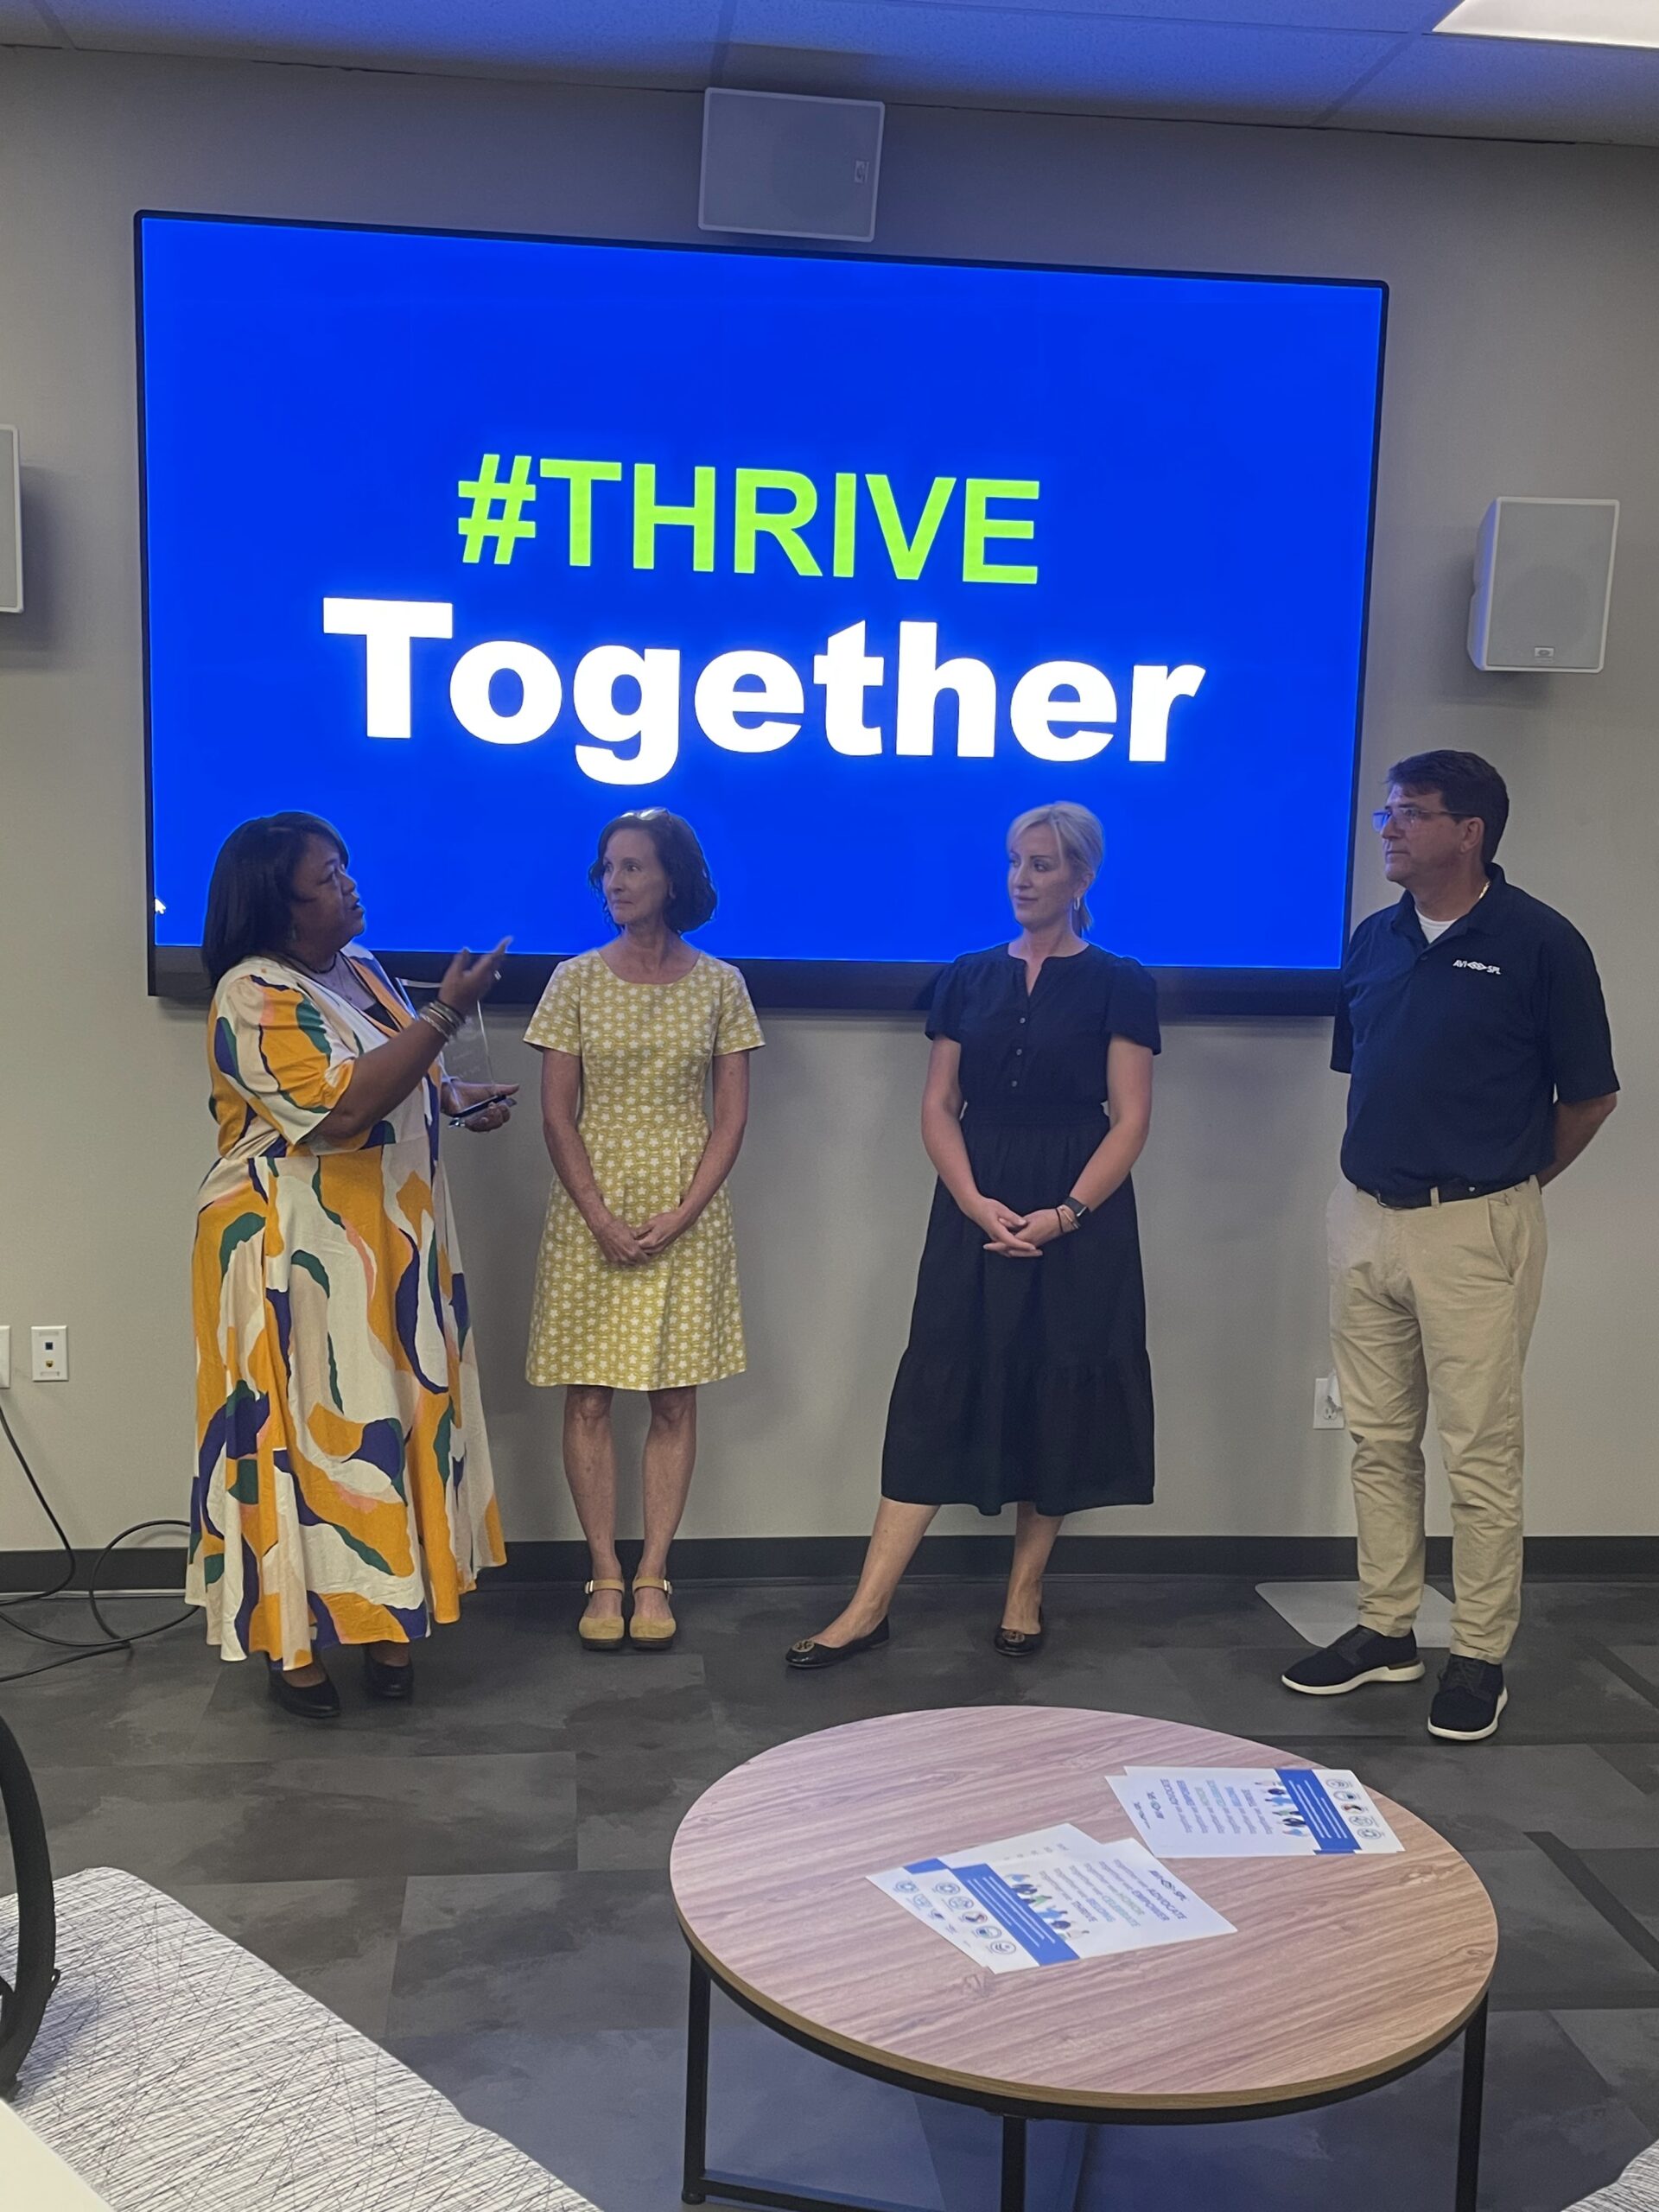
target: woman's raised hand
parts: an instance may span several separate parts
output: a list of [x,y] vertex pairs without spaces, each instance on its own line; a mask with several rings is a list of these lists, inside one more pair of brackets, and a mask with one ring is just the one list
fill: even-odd
[[982,1197],[969,1211],[970,1216],[987,1234],[986,1249],[1005,1256],[1035,1259],[1040,1255],[1039,1246],[1026,1238],[1027,1217],[996,1200]]
[[512,938],[504,938],[491,952],[474,959],[468,949],[455,953],[438,988],[438,996],[456,1013],[463,1016],[470,1014],[499,976],[499,963],[512,943]]

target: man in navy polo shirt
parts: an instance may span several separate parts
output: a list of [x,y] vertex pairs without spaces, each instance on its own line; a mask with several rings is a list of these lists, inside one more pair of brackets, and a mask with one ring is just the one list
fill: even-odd
[[1402,760],[1389,772],[1389,804],[1373,816],[1399,905],[1368,917],[1355,931],[1342,976],[1332,1065],[1351,1076],[1342,1176],[1328,1214],[1333,1349],[1352,1447],[1361,1593],[1360,1625],[1284,1674],[1287,1688],[1317,1696],[1423,1676],[1414,1629],[1424,1586],[1424,1431],[1432,1400],[1452,1497],[1454,1610],[1450,1655],[1430,1710],[1430,1734],[1457,1742],[1491,1737],[1508,1700],[1502,1668],[1519,1622],[1522,1565],[1522,1367],[1541,1294],[1547,1240],[1540,1188],[1571,1165],[1616,1106],[1618,1087],[1600,982],[1588,944],[1562,916],[1508,882],[1494,860],[1510,808],[1503,778],[1476,754],[1438,750]]

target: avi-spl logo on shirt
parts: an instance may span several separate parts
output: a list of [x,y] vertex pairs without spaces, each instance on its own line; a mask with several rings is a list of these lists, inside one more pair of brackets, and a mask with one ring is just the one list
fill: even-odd
[[1501,966],[1496,963],[1490,963],[1476,959],[1459,957],[1454,961],[1452,967],[1494,976],[1501,976],[1503,971]]
[[[661,498],[658,463],[515,456],[503,475],[500,454],[485,454],[474,474],[459,480],[461,565],[510,566],[522,546],[551,569],[655,570],[675,562],[692,575],[727,571],[736,610],[748,579],[856,582],[860,575],[918,594],[947,583],[1020,593],[1039,586],[1040,481],[938,474],[914,513],[904,512],[887,474],[836,470],[823,486],[799,471],[695,467],[686,502]],[[810,656],[809,670],[761,645],[715,654],[694,677],[691,709],[702,736],[726,753],[760,755],[787,747],[810,721],[833,755],[932,756],[940,697],[954,695],[957,759],[993,759],[1004,708],[998,673],[983,658],[940,652],[940,624],[918,610],[873,639],[868,618],[838,626]],[[573,748],[582,772],[601,784],[648,785],[666,777],[679,758],[684,689],[681,647],[638,641],[594,643],[574,660],[568,697],[583,738]],[[566,705],[566,676],[541,645],[497,638],[469,645],[451,664],[448,700],[457,723],[485,743],[517,746],[545,738]],[[453,601],[328,596],[321,604],[324,633],[365,639],[365,735],[410,739],[415,641],[454,639]],[[1035,662],[1012,682],[1005,723],[1023,751],[1043,761],[1071,766],[1095,757],[1116,740],[1121,716],[1118,683],[1091,661],[1060,658]],[[1133,763],[1166,760],[1172,710],[1200,690],[1205,667],[1146,661],[1131,665],[1127,753]],[[534,505],[545,492],[554,510],[538,520]],[[870,696],[885,691],[895,667],[891,704]],[[1026,557],[1001,558],[1010,543]]]

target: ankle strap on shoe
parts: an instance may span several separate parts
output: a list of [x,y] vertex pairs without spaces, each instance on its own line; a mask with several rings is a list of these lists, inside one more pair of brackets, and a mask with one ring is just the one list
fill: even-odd
[[588,1581],[584,1586],[584,1594],[591,1596],[596,1592],[610,1592],[620,1594],[625,1592],[626,1586],[622,1580],[606,1578],[598,1578]]
[[637,1577],[632,1581],[632,1589],[636,1592],[641,1589],[652,1589],[660,1591],[665,1595],[671,1595],[673,1586],[671,1581],[663,1578]]

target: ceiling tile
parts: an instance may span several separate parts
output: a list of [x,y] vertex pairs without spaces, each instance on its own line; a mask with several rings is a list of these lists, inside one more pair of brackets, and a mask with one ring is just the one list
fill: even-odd
[[1503,36],[1635,48],[1659,48],[1659,13],[1652,0],[1460,0],[1435,29],[1451,35]]
[[78,46],[348,63],[361,67],[696,86],[712,80],[973,105],[1293,122],[1463,135],[1659,142],[1659,54],[1424,35],[1442,7],[1429,0],[51,0],[51,20],[29,0],[0,0],[0,43],[56,44],[55,22]]
[[1432,36],[1414,40],[1328,119],[1346,125],[1465,135],[1659,143],[1659,52]]
[[981,4],[912,4],[910,0],[737,0],[731,29],[734,40],[781,47],[791,42],[874,58],[860,72],[861,84],[895,99],[976,100],[988,105],[1033,104],[1116,113],[1147,113],[1289,121],[1310,121],[1344,95],[1398,42],[1385,35],[1287,30],[1023,10]]
[[1079,17],[1119,17],[1179,23],[1196,30],[1212,25],[1239,25],[1339,31],[1380,31],[1396,36],[1427,30],[1439,20],[1452,0],[938,0],[939,4],[1014,13],[1047,14]]
[[78,46],[124,51],[150,50],[335,61],[393,68],[596,73],[652,81],[706,82],[721,20],[721,0],[651,0],[644,6],[598,0],[492,0],[488,6],[458,4],[458,0],[52,0],[67,34]]
[[30,0],[0,0],[0,45],[60,46],[62,41],[56,32],[30,3]]

